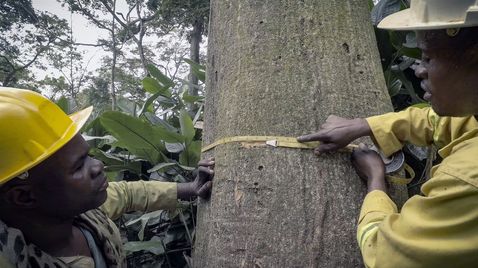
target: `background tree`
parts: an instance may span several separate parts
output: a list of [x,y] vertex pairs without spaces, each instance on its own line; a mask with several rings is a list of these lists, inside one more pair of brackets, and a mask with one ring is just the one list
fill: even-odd
[[[345,117],[362,117],[392,111],[381,69],[367,2],[357,0],[345,1],[284,1],[212,0],[211,5],[210,29],[208,45],[207,80],[204,144],[209,144],[220,138],[236,136],[265,135],[293,137],[316,131],[330,113]],[[227,144],[216,147],[214,153],[208,153],[202,157],[214,155],[216,159],[215,179],[211,201],[200,207],[195,252],[195,267],[363,267],[355,236],[356,221],[366,189],[351,167],[348,153],[327,154],[317,157],[309,150],[266,147],[244,148],[239,144]]]
[[29,68],[35,66],[38,68],[46,68],[46,63],[42,61],[42,57],[55,51],[64,49],[68,47],[68,43],[61,40],[67,36],[69,28],[67,22],[50,13],[37,11],[32,6],[30,0],[23,0],[19,1],[9,0],[5,0],[0,2],[0,79],[3,86],[26,86],[34,80]]
[[[201,63],[200,58],[200,45],[206,32],[209,19],[209,0],[165,0],[163,1],[153,0],[148,2],[150,7],[158,8],[160,10],[164,25],[170,25],[174,27],[178,27],[183,30],[188,31],[188,40],[190,44],[190,48],[189,59],[196,63]],[[199,87],[198,86],[199,82],[198,78],[193,71],[193,66],[190,66],[189,83],[189,87],[188,94],[194,96],[198,96]],[[198,109],[193,105],[189,109],[194,110]]]

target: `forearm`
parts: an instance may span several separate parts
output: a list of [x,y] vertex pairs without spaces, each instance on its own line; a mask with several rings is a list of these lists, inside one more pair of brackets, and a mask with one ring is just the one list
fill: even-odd
[[145,181],[127,182],[124,181],[120,182],[115,182],[111,183],[107,190],[108,196],[104,204],[100,207],[110,218],[115,219],[119,217],[124,213],[134,211],[141,211],[145,212],[162,209],[172,209],[176,207],[178,194],[176,183],[154,181]]
[[433,137],[434,127],[429,116],[432,111],[428,108],[409,108],[407,110],[395,113],[389,113],[382,115],[365,118],[371,130],[371,136],[380,149],[388,156],[400,149],[405,141],[421,146],[430,145],[433,141]]
[[177,198],[181,200],[185,200],[187,201],[197,197],[196,193],[195,192],[193,183],[189,182],[191,183],[178,183],[177,186]]

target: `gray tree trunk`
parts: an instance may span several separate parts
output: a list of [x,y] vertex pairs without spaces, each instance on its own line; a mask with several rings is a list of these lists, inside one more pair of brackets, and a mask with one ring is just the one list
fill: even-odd
[[[264,1],[242,0],[212,0],[211,5],[208,57],[204,144],[209,144],[220,138],[233,136],[256,135],[298,136],[316,131],[330,113],[347,117],[364,117],[393,110],[386,90],[366,0],[345,1],[327,0],[284,0]],[[194,267],[363,267],[362,260],[356,241],[356,225],[361,204],[365,194],[365,187],[353,170],[347,153],[328,154],[317,157],[309,150],[277,148],[244,148],[239,144],[226,144],[217,147],[202,157],[216,156],[216,173],[211,201],[200,203],[194,259]]]

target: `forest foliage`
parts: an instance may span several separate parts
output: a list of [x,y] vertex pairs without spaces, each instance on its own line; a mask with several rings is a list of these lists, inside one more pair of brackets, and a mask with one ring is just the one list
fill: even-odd
[[[73,14],[79,14],[100,31],[107,32],[94,43],[86,44],[75,41],[70,22],[51,13],[34,9],[30,0],[5,0],[0,3],[0,83],[4,86],[33,89],[49,95],[68,113],[91,105],[95,106],[95,114],[85,129],[85,138],[92,144],[91,154],[105,163],[107,175],[110,180],[152,180],[182,182],[192,181],[197,163],[200,158],[204,93],[205,69],[200,63],[204,57],[196,45],[206,36],[209,11],[209,0],[126,0],[128,13],[116,12],[117,0],[57,0]],[[134,267],[186,267],[190,265],[190,258],[195,236],[195,201],[185,202],[176,212],[156,211],[144,215],[136,214],[127,215],[118,222],[127,241],[124,246],[128,254],[128,261]],[[412,105],[424,105],[418,79],[413,76],[413,66],[420,57],[413,32],[396,32],[375,29],[385,78],[395,110],[400,110]],[[370,1],[372,23],[376,26],[383,17],[408,6],[408,2],[399,0],[382,0],[376,6]],[[102,51],[102,65],[92,71],[88,71],[88,62],[81,49],[86,46],[96,47]],[[423,169],[425,164],[422,150],[410,147],[408,155],[418,170]],[[54,70],[53,74],[42,77],[38,77],[39,70]],[[423,176],[419,176],[416,182],[418,186]]]

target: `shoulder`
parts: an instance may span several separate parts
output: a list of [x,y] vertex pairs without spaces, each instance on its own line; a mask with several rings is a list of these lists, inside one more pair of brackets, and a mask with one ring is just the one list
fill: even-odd
[[455,145],[450,153],[442,162],[436,171],[436,173],[444,173],[452,176],[467,182],[473,185],[473,186],[478,187],[478,136],[461,142]]

